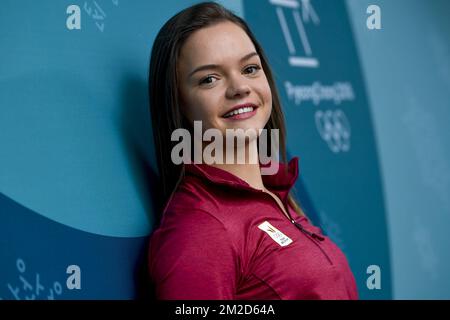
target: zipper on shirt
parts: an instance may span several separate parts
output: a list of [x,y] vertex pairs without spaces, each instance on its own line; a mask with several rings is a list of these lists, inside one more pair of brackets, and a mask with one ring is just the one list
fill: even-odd
[[[325,238],[313,232],[311,232],[307,230],[300,224],[295,221],[290,214],[288,210],[285,209],[287,208],[283,208],[287,215],[286,217],[304,233],[317,240],[321,241],[325,240],[323,239]],[[278,200],[277,202],[270,193],[269,195],[272,199],[276,201],[277,205],[279,206]],[[262,190],[260,191],[266,194],[268,194],[266,191]],[[281,203],[281,198],[280,201]]]
[[322,252],[330,264],[331,265],[333,265],[333,263],[329,256],[328,255],[322,247],[318,241],[322,242],[325,238],[315,233],[311,232],[307,230],[299,223],[292,219],[291,222],[299,229],[305,234],[310,236],[311,241],[315,243],[316,245]]
[[[291,216],[288,210],[286,210],[287,215],[289,216],[288,219],[302,232],[321,250],[323,254],[331,265],[333,265],[333,262],[325,251],[320,244],[323,240],[324,242],[325,238],[313,232],[311,232],[307,230],[299,223],[294,220]],[[276,201],[270,193],[269,195],[277,204],[279,207],[278,201]],[[268,193],[263,190],[259,190],[263,193],[267,194]]]
[[291,222],[304,233],[310,236],[315,239],[320,240],[318,241],[323,241],[325,238],[313,232],[311,232],[307,230],[300,224],[294,220],[292,218]]

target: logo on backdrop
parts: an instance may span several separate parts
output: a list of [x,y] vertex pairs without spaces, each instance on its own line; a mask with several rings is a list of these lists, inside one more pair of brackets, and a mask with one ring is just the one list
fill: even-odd
[[[316,26],[320,24],[320,20],[312,5],[309,0],[303,0],[300,2],[293,0],[270,0],[270,3],[276,6],[276,12],[280,25],[289,53],[288,61],[291,66],[298,67],[302,67],[315,68],[319,67],[319,60],[313,55],[313,51],[310,44],[305,27],[305,24],[311,23]],[[290,26],[287,22],[285,11],[290,11],[295,22],[295,26]],[[302,15],[298,12],[301,8]],[[299,41],[295,41],[298,37]]]
[[328,110],[326,112],[320,111],[316,111],[315,116],[315,121],[316,127],[321,137],[327,144],[332,152],[336,153],[349,151],[350,147],[350,139],[351,131],[350,124],[347,118],[343,112],[339,109],[334,111]]
[[62,295],[63,291],[63,287],[59,281],[50,281],[50,283],[44,283],[40,276],[40,273],[27,271],[26,265],[24,260],[19,257],[16,261],[16,267],[19,274],[16,282],[12,281],[7,283],[7,286],[14,300],[27,300],[44,299],[53,300]]
[[[316,28],[320,26],[320,18],[315,8],[310,0],[270,0],[270,2],[275,8],[281,31],[283,35],[289,53],[287,59],[290,66],[297,68],[320,68],[320,63],[318,57],[314,55],[310,40],[307,34],[307,26]],[[287,97],[297,105],[312,105],[319,108],[324,104],[341,105],[355,100],[355,94],[351,83],[347,81],[337,81],[332,84],[323,84],[319,81],[315,81],[311,84],[295,84],[288,80],[284,82]],[[343,109],[323,110],[318,109],[314,114],[314,120],[318,134],[326,144],[332,153],[349,152],[351,136],[350,123]],[[289,12],[292,14],[294,23],[289,24],[286,18],[285,12]]]

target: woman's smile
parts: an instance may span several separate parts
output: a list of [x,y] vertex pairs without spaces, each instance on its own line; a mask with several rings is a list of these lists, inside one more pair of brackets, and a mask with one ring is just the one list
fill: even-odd
[[224,118],[231,121],[238,120],[242,120],[250,118],[254,116],[257,112],[258,107],[249,106],[248,107],[244,107],[236,109],[230,112],[223,116],[223,118]]

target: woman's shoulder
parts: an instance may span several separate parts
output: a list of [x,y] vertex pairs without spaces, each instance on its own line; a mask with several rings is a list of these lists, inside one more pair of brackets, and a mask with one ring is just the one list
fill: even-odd
[[158,233],[163,234],[177,234],[176,239],[179,236],[193,234],[202,234],[206,237],[211,236],[230,237],[234,237],[231,233],[230,222],[223,210],[219,200],[213,191],[201,184],[195,183],[190,183],[190,181],[182,181],[168,201],[163,211]]
[[189,179],[184,179],[178,186],[169,199],[164,209],[163,216],[166,212],[179,213],[183,213],[187,210],[192,211],[205,212],[214,215],[219,209],[217,205],[218,198],[214,191],[209,188],[205,185]]
[[179,252],[191,248],[198,248],[210,246],[223,249],[225,246],[236,253],[233,234],[224,221],[223,221],[213,213],[200,208],[192,207],[174,206],[168,208],[164,214],[161,223],[153,233],[150,239],[151,248],[154,250],[162,246],[169,248],[175,252]]

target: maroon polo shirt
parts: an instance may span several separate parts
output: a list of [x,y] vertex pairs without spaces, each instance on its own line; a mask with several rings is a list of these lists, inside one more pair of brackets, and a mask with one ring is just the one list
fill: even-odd
[[[157,299],[183,300],[200,299],[210,300],[217,299],[267,300],[265,299],[359,299],[354,277],[344,254],[318,227],[313,226],[307,217],[300,217],[288,203],[287,197],[298,176],[298,157],[294,157],[288,164],[281,163],[276,175],[262,175],[264,187],[279,197],[293,219],[286,217],[274,198],[267,193],[252,187],[243,180],[224,170],[205,164],[185,164],[186,175],[166,205],[160,225],[151,236],[149,248],[149,270]],[[288,165],[288,173],[282,169]]]

